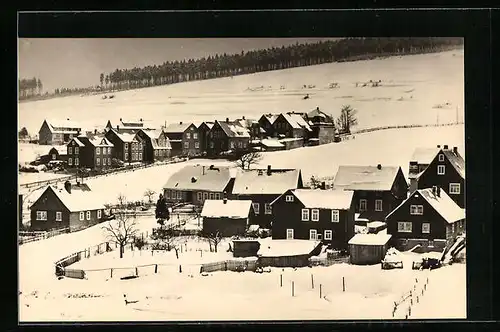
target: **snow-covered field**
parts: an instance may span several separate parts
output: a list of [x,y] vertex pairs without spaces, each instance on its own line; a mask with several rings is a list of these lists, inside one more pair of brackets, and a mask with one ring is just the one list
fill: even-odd
[[[411,271],[411,256],[402,270],[381,270],[380,266],[354,266],[346,264],[298,269],[272,269],[271,273],[256,273],[216,272],[205,276],[187,271],[160,270],[157,275],[147,275],[131,280],[92,278],[88,280],[55,279],[53,264],[57,259],[107,240],[99,225],[85,230],[23,245],[19,249],[20,321],[91,320],[149,320],[328,319],[392,319],[392,303],[412,288],[417,277],[420,285],[428,277],[429,281],[425,295],[413,306],[411,318],[464,318],[466,314],[466,286],[465,263],[447,266],[431,272]],[[317,106],[337,117],[343,104],[350,104],[359,111],[359,128],[404,124],[429,124],[455,121],[458,107],[459,121],[463,120],[463,50],[435,54],[398,57],[377,60],[329,64],[242,76],[120,92],[112,99],[101,100],[101,96],[71,97],[19,104],[19,123],[31,132],[37,132],[44,118],[71,118],[89,129],[104,126],[108,118],[142,118],[160,125],[165,122],[207,120],[241,117],[256,118],[266,112],[307,111]],[[414,148],[448,144],[464,152],[464,125],[458,126],[387,130],[355,135],[355,139],[325,145],[263,154],[262,166],[270,165],[274,168],[301,168],[305,182],[313,175],[333,178],[339,165],[399,165],[407,175],[409,160]],[[130,200],[143,200],[146,188],[160,192],[163,185],[174,172],[189,163],[220,164],[228,163],[223,161],[193,160],[187,162],[148,168],[96,178],[87,181],[94,192],[102,197],[103,203],[115,203],[120,193]],[[112,263],[128,265],[142,257],[127,257],[119,263],[112,253],[79,262],[80,267],[103,267]],[[185,264],[197,264],[212,258],[216,261],[228,258],[223,244],[218,254],[188,252],[181,258]],[[153,217],[143,217],[139,229],[150,232],[156,224]],[[355,82],[381,79],[382,87],[355,87]],[[33,148],[21,146],[23,158],[28,159],[37,153]],[[176,264],[175,254],[156,258],[162,262]],[[96,298],[75,298],[71,295],[80,293],[95,294]],[[255,92],[246,90],[263,85],[273,90]],[[138,303],[125,306],[123,294]],[[327,89],[330,82],[339,82],[340,89]],[[316,84],[316,89],[300,89],[303,84]],[[311,289],[311,274],[315,275],[315,290]],[[283,288],[279,287],[279,274],[283,274]],[[342,292],[342,276],[346,281],[346,292]],[[295,297],[291,296],[291,281],[295,285]],[[304,93],[310,93],[311,99],[301,100]],[[405,318],[402,310],[394,318]],[[319,295],[319,284],[322,285],[323,299]],[[38,195],[34,191],[26,203]],[[286,85],[286,90],[279,90],[280,85]]]
[[[37,133],[45,118],[70,119],[80,122],[83,128],[91,130],[96,127],[104,127],[108,119],[128,118],[135,119],[142,118],[158,127],[166,122],[211,120],[240,117],[257,118],[268,112],[309,111],[317,107],[338,117],[342,105],[349,104],[359,111],[359,128],[399,124],[419,124],[436,123],[438,116],[441,123],[456,121],[456,107],[459,111],[459,121],[463,120],[464,98],[464,76],[463,49],[440,53],[415,55],[374,60],[326,64],[253,74],[242,76],[184,83],[115,93],[115,98],[103,100],[101,95],[89,96],[74,96],[19,104],[19,126],[25,126],[30,133]],[[382,87],[356,87],[355,82],[382,81]],[[338,82],[341,88],[327,89],[331,82]],[[315,89],[302,89],[302,85],[316,85]],[[249,91],[248,88],[254,88],[264,86],[263,91]],[[301,99],[308,92],[310,99]],[[444,105],[436,110],[435,105]],[[286,90],[279,90],[283,84]]]

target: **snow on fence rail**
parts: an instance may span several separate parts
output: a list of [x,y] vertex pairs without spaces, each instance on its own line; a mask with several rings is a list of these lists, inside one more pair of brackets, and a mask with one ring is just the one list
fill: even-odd
[[352,131],[351,134],[355,134],[364,133],[382,130],[395,129],[411,128],[432,127],[436,127],[451,126],[460,124],[464,124],[464,122],[449,122],[451,123],[435,124],[424,124],[402,125],[382,126],[378,127],[368,128]]
[[37,232],[32,232],[20,231],[19,233],[18,240],[18,244],[20,245],[45,239],[62,234],[67,233],[69,232],[69,228],[62,228],[64,229],[60,229],[52,231],[47,232],[43,231]]

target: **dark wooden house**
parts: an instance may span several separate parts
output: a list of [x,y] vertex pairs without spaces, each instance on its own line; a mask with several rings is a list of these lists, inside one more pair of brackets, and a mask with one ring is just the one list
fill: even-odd
[[334,120],[331,116],[323,112],[317,107],[316,109],[308,113],[304,117],[311,129],[309,136],[309,141],[317,140],[317,144],[325,144],[330,143],[335,141],[335,137],[337,133]]
[[79,189],[67,181],[62,189],[54,186],[48,186],[30,207],[31,213],[31,229],[37,231],[47,231],[55,229],[69,228],[72,231],[78,231],[102,222],[105,218],[104,212],[105,208],[98,198],[92,191]]
[[39,145],[61,145],[65,144],[71,140],[75,136],[79,135],[81,131],[81,126],[75,122],[71,121],[68,119],[64,121],[56,120],[44,120],[41,127],[39,131]]
[[297,169],[272,169],[271,165],[268,165],[267,169],[260,169],[242,170],[237,172],[232,193],[236,199],[247,200],[252,201],[255,217],[253,221],[258,225],[264,228],[271,228],[272,223],[275,218],[271,204],[276,199],[284,192],[290,189],[294,189],[303,188],[303,184],[301,171]]
[[249,131],[238,123],[229,121],[227,117],[225,121],[218,121],[216,120],[212,128],[209,132],[208,137],[209,141],[207,153],[210,156],[217,156],[231,151],[244,150],[248,149],[250,144],[250,136]]
[[126,163],[134,163],[143,161],[143,150],[142,143],[137,140],[136,135],[132,133],[123,132],[113,129],[111,129],[106,132],[105,136],[113,145],[112,153],[111,158],[115,158],[122,161]]
[[54,146],[50,148],[47,154],[45,155],[40,156],[39,161],[43,164],[47,164],[51,161],[67,161],[67,147],[64,145],[56,146]]
[[432,246],[436,240],[450,240],[455,238],[457,233],[465,229],[465,210],[459,207],[448,195],[445,191],[438,187],[430,187],[432,188],[419,189],[412,193],[408,199],[407,199],[386,217],[387,228],[387,232],[393,236],[394,244],[399,247],[409,240],[417,240],[418,244]]
[[248,200],[229,200],[225,198],[221,200],[206,200],[203,205],[201,216],[203,219],[203,233],[210,234],[215,234],[218,232],[222,237],[241,236],[245,235],[247,229],[251,222],[251,218],[253,217],[252,202]]
[[409,164],[409,169],[408,178],[410,182],[409,187],[409,194],[413,193],[413,192],[419,188],[417,186],[418,182],[417,180],[420,175],[429,165],[438,153],[440,150],[439,144],[437,148],[426,148],[420,147],[415,149],[411,157]]
[[303,189],[296,189],[294,190],[288,190],[272,202],[273,215],[272,234],[273,239],[295,239],[320,240],[326,244],[331,244],[334,248],[346,249],[348,241],[354,234],[354,214],[355,204],[353,191],[345,190]]
[[416,178],[417,186],[418,189],[429,188],[433,186],[437,186],[443,189],[458,206],[465,209],[465,161],[458,151],[457,146],[449,150],[448,145],[444,145],[443,148],[439,150],[430,163]]
[[163,188],[166,201],[171,204],[180,203],[190,203],[201,207],[205,201],[209,199],[214,200],[221,200],[225,191],[230,200],[234,182],[234,178],[231,168],[219,166],[191,165],[183,168],[170,176]]
[[387,215],[407,198],[407,182],[400,167],[394,166],[384,166],[380,165],[374,166],[340,166],[334,180],[333,187],[336,189],[345,189],[354,191],[354,199],[356,203],[356,219],[362,224],[372,221],[384,221]]
[[111,166],[111,162],[114,146],[106,137],[99,135],[90,137],[84,136],[75,137],[67,144],[67,162],[69,168],[89,168],[91,169],[106,168]]
[[174,123],[169,125],[164,128],[164,132],[169,139],[171,147],[171,156],[196,156],[200,155],[202,150],[201,148],[199,135],[197,127],[192,123],[186,123],[180,122],[178,123]]
[[274,122],[278,116],[279,115],[269,114],[263,114],[258,121],[259,124],[261,128],[265,131],[264,136],[267,137],[274,137],[274,128],[273,126]]
[[136,134],[136,138],[142,146],[142,161],[148,163],[152,163],[156,161],[164,160],[170,157],[170,153],[171,149],[170,142],[168,138],[165,133],[161,130],[146,130],[140,129]]
[[312,131],[309,125],[300,114],[290,112],[288,113],[280,113],[273,123],[274,136],[278,138],[299,138],[303,139],[303,145],[307,145],[306,144]]
[[197,126],[199,139],[200,149],[202,155],[206,154],[208,149],[209,141],[208,135],[210,131],[214,124],[214,122],[210,122],[206,121]]
[[379,264],[385,257],[390,244],[391,235],[386,233],[381,233],[377,234],[357,234],[348,241],[349,249],[350,263],[356,265],[370,265]]
[[142,118],[138,120],[125,120],[121,118],[114,125],[111,120],[108,120],[108,121],[105,127],[105,131],[107,131],[111,129],[115,129],[120,132],[123,133],[134,134],[138,132],[140,130],[146,130],[150,129],[145,124]]

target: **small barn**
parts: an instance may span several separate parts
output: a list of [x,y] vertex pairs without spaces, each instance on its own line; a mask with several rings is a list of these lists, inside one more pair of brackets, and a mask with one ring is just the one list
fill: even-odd
[[380,263],[384,258],[388,248],[388,243],[392,235],[380,233],[378,234],[357,234],[348,242],[350,254],[350,263],[357,265],[371,265]]
[[248,257],[257,256],[257,254],[260,248],[260,244],[259,240],[255,239],[236,239],[238,240],[233,240],[233,257]]
[[203,221],[203,233],[214,233],[219,232],[222,237],[228,237],[238,235],[244,235],[250,222],[253,212],[252,201],[248,200],[228,200],[225,198],[222,200],[205,200],[201,214]]
[[321,241],[301,240],[271,240],[267,241],[261,241],[260,248],[258,252],[259,262],[262,267],[270,266],[273,267],[305,267],[309,265],[309,258],[318,255],[321,251],[322,246]]

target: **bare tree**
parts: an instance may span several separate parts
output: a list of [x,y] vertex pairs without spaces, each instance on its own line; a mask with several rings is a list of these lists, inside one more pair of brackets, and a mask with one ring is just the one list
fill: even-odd
[[242,151],[236,151],[237,160],[235,162],[237,167],[238,167],[244,170],[246,169],[250,169],[251,166],[257,164],[261,161],[263,157],[261,152],[255,151],[246,151],[240,150]]
[[123,258],[124,250],[125,246],[129,243],[133,241],[138,231],[137,229],[137,225],[135,216],[130,216],[126,211],[126,198],[121,193],[118,197],[119,205],[115,209],[115,219],[111,220],[105,225],[101,228],[107,233],[108,240],[115,243],[120,247],[120,258]]
[[144,193],[144,196],[148,198],[148,201],[151,205],[152,201],[152,197],[157,193],[153,190],[148,188]]
[[309,182],[309,186],[314,189],[320,188],[322,184],[322,183],[321,179],[316,178],[314,175],[312,175]]
[[208,242],[209,243],[210,251],[215,250],[213,251],[217,252],[218,245],[219,245],[222,239],[221,235],[219,231],[216,231],[212,232],[203,232],[202,235]]
[[354,109],[349,105],[344,105],[341,110],[341,113],[339,117],[336,121],[336,124],[339,129],[340,133],[345,133],[350,134],[351,132],[351,128],[358,124],[357,117],[356,118],[357,111]]

